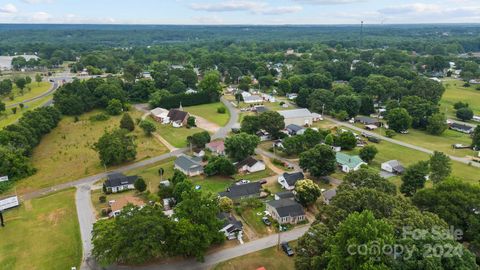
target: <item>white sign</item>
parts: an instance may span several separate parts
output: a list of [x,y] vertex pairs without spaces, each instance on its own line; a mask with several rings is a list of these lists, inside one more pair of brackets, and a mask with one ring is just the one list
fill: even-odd
[[19,201],[17,196],[12,196],[14,197],[10,197],[3,199],[0,200],[0,211],[1,211],[12,208],[18,206],[19,206]]
[[4,176],[0,177],[0,182],[4,182],[9,180],[8,176]]

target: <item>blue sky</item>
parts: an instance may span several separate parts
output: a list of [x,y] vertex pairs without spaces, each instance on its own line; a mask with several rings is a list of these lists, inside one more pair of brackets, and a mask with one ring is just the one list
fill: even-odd
[[102,23],[125,24],[355,24],[362,20],[367,24],[418,23],[480,23],[480,0],[400,0],[396,1],[388,0],[138,0],[134,1],[130,0],[0,0],[0,23]]

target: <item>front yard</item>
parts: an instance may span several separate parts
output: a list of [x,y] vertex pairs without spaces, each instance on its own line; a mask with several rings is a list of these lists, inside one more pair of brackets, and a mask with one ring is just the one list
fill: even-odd
[[156,132],[173,146],[177,148],[182,148],[187,147],[188,143],[187,142],[187,137],[199,132],[203,132],[204,130],[197,128],[189,128],[185,127],[175,128],[170,124],[166,125],[150,120],[150,121],[155,123],[157,130]]
[[19,208],[9,210],[4,213],[6,227],[0,229],[0,268],[4,270],[45,269],[60,270],[69,269],[72,267],[79,267],[82,255],[82,248],[74,196],[76,191],[70,189],[43,197],[23,202]]
[[[228,109],[220,102],[205,104],[196,106],[186,107],[183,109],[191,114],[199,116],[207,120],[220,126],[225,126],[228,122],[230,117],[230,113]],[[217,110],[219,108],[225,108],[225,113],[218,113]]]

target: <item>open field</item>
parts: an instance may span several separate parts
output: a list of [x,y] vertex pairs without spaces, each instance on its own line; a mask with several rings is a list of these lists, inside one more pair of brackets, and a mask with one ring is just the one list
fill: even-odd
[[53,93],[49,95],[34,101],[25,104],[25,108],[21,111],[19,107],[17,107],[17,111],[14,115],[10,108],[5,110],[7,111],[2,115],[0,115],[0,128],[2,128],[6,126],[14,123],[20,119],[25,112],[32,110],[41,106],[48,102],[53,97]]
[[171,125],[164,125],[155,121],[149,120],[155,123],[157,130],[156,132],[173,146],[177,148],[182,148],[187,147],[187,137],[199,132],[205,131],[199,128],[186,128],[188,127],[175,128]]
[[10,210],[4,213],[6,227],[0,229],[0,268],[4,270],[22,269],[69,269],[73,266],[78,267],[80,264],[82,253],[80,234],[74,197],[75,192],[72,188],[64,191],[52,194],[48,196],[24,202],[19,208]]
[[[215,266],[212,270],[229,270],[246,269],[250,269],[254,270],[260,267],[264,267],[268,270],[289,270],[294,269],[294,258],[288,256],[281,250],[277,249],[277,247],[273,247],[255,252],[236,258],[223,262]],[[297,244],[295,242],[289,243],[290,247],[294,248]]]
[[[230,117],[230,113],[228,109],[220,102],[216,102],[218,103],[213,103],[200,105],[196,106],[186,107],[183,109],[191,114],[199,116],[207,120],[220,126],[225,126],[228,122]],[[221,107],[225,108],[226,112],[223,114],[217,113],[217,109]]]
[[473,85],[469,87],[463,87],[464,82],[459,80],[448,80],[444,82],[446,90],[440,102],[441,106],[441,112],[445,112],[447,116],[452,118],[456,118],[455,113],[455,109],[452,107],[455,103],[460,101],[469,103],[470,108],[474,111],[475,115],[480,115],[480,91],[475,89],[477,86]]
[[14,95],[14,99],[12,100],[8,97],[4,97],[3,101],[7,106],[15,103],[19,103],[25,100],[33,98],[38,96],[48,91],[51,87],[51,83],[47,82],[42,82],[38,84],[37,82],[33,82],[25,86],[23,96],[21,93],[20,89],[16,86],[14,85],[12,93]]
[[[92,111],[81,116],[77,123],[73,117],[64,117],[57,128],[43,138],[39,146],[35,148],[31,159],[34,167],[38,169],[36,174],[17,183],[17,190],[21,193],[25,193],[38,189],[74,180],[83,177],[101,172],[105,170],[104,166],[100,162],[97,152],[91,148],[104,133],[104,130],[111,130],[118,127],[121,116],[115,116],[106,121],[92,122],[89,118],[94,115],[100,113],[100,111]],[[135,142],[137,146],[137,156],[136,161],[159,155],[167,152],[167,148],[153,137],[146,137],[141,129],[137,127],[132,133],[136,138]],[[136,111],[129,112],[133,118],[137,118],[141,116],[141,112]]]

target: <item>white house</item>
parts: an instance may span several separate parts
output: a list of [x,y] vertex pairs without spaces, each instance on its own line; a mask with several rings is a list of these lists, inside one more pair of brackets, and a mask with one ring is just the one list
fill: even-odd
[[297,98],[298,96],[298,94],[294,93],[290,93],[285,96],[290,100],[293,100]]
[[274,96],[264,93],[263,92],[262,97],[265,101],[272,102],[276,102],[276,98]]
[[217,215],[217,218],[223,222],[222,228],[219,231],[223,233],[228,240],[239,239],[241,239],[243,234],[243,226],[242,222],[237,220],[233,215],[229,213],[222,212]]
[[243,99],[245,103],[250,104],[262,103],[263,101],[262,97],[261,97],[257,95],[252,95],[248,96],[243,98]]
[[401,174],[403,173],[405,169],[399,161],[395,160],[391,160],[381,164],[381,169],[388,172],[397,174]]
[[110,193],[115,193],[134,189],[134,185],[135,181],[138,179],[138,176],[125,176],[124,174],[120,173],[112,173],[107,176],[107,180],[105,181],[103,185],[104,189],[105,192]]
[[168,115],[169,113],[169,111],[165,109],[161,108],[156,108],[150,111],[150,113],[151,117],[155,119],[156,121],[161,123],[164,124],[168,124],[170,123],[170,119]]
[[289,199],[282,199],[278,200],[273,200],[266,203],[266,210],[270,213],[271,217],[275,219],[279,224],[296,224],[305,221],[306,217],[305,212],[302,206],[297,202],[293,200]]
[[284,117],[284,121],[286,126],[293,124],[300,126],[308,126],[312,125],[313,121],[313,116],[311,112],[307,109],[296,109],[294,110],[286,110],[278,111],[278,113]]
[[305,178],[303,173],[301,172],[297,172],[293,173],[284,173],[277,178],[278,183],[285,189],[288,190],[293,190],[297,181],[302,180]]
[[249,157],[244,160],[236,164],[236,167],[239,172],[245,172],[252,173],[265,170],[266,168],[265,163],[252,157]]
[[368,165],[358,156],[351,156],[347,154],[341,152],[337,152],[336,155],[336,159],[338,164],[341,168],[343,172],[348,173],[352,171],[356,171],[360,169],[362,165]]
[[185,174],[190,177],[199,175],[204,173],[203,172],[204,168],[202,164],[192,158],[185,155],[181,155],[175,160],[174,164],[174,168],[181,171]]

